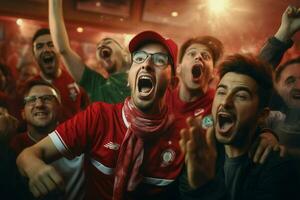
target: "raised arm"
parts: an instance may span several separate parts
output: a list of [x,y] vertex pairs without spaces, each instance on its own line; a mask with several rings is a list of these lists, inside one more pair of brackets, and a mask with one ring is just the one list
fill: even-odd
[[57,159],[62,156],[53,143],[49,136],[48,136],[36,144],[26,149],[19,155],[17,159],[17,163],[20,173],[24,176],[28,177],[29,181],[29,188],[35,197],[40,197],[44,196],[53,191],[57,190],[63,190],[64,186],[63,184],[63,180],[59,173],[51,165],[45,164]]
[[269,38],[265,44],[264,45],[260,52],[259,57],[272,65],[274,69],[277,67],[281,60],[285,52],[291,47],[293,43],[291,39],[292,39],[293,35],[300,29],[300,10],[297,8],[289,5],[283,14],[281,20],[281,24],[278,30],[275,34],[274,37]]
[[288,7],[282,15],[281,24],[278,30],[275,35],[275,38],[281,41],[282,42],[286,42],[291,39],[296,32],[300,29],[300,8],[297,8],[292,6],[288,6]]
[[85,64],[81,58],[76,52],[71,49],[63,17],[62,0],[49,0],[49,23],[51,35],[55,48],[58,50],[62,57],[63,62],[68,69],[75,80],[77,82],[79,82],[83,74],[85,68]]

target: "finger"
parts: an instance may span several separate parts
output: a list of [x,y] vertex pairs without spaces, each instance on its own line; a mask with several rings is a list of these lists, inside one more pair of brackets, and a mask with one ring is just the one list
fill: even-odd
[[205,133],[194,127],[193,127],[191,128],[190,129],[190,136],[191,140],[195,143],[195,145],[198,150],[198,151],[202,152],[204,148],[207,148],[207,143],[205,135]]
[[215,147],[216,146],[216,142],[215,131],[213,127],[209,127],[206,132],[206,135],[207,145],[211,147]]
[[62,177],[54,170],[49,174],[49,178],[51,179],[51,183],[54,183],[55,184],[54,188],[58,188],[62,191],[64,191],[64,182]]
[[190,138],[188,142],[187,151],[191,153],[195,153],[196,150],[201,148],[202,144],[202,142],[199,138],[199,134],[196,128],[195,127],[191,127],[190,129],[189,127],[189,138]]
[[29,190],[30,190],[34,197],[38,198],[41,197],[41,194],[37,188],[33,185],[31,186],[29,186]]
[[46,176],[41,177],[41,182],[44,183],[45,186],[48,192],[49,194],[49,192],[54,190],[58,188],[58,186],[56,182],[51,178],[51,174],[47,174]]
[[287,154],[287,150],[285,146],[281,145],[279,145],[280,151],[280,157],[285,157]]
[[273,151],[280,151],[280,145],[276,145],[273,147]]
[[259,140],[255,140],[253,144],[251,146],[249,152],[251,158],[254,158],[255,152],[259,144]]
[[264,151],[262,155],[259,160],[259,163],[262,164],[265,162],[268,156],[272,150],[272,146],[267,146]]
[[254,154],[253,160],[255,163],[259,162],[259,159],[262,155],[266,147],[266,144],[262,142],[259,142],[257,148],[253,151],[255,151]]
[[186,153],[186,144],[188,140],[188,135],[187,131],[188,133],[187,129],[182,129],[180,132],[180,139],[179,144],[182,152],[185,153]]
[[288,6],[285,12],[289,17],[292,13],[292,7],[290,6]]
[[30,188],[36,187],[35,188],[38,192],[37,194],[39,195],[35,197],[38,197],[43,196],[47,194],[48,192],[48,191],[44,184],[42,183],[38,180],[34,181],[32,181]]

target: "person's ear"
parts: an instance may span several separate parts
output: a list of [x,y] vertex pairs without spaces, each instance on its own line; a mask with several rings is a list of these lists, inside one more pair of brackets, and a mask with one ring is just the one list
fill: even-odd
[[21,111],[21,115],[22,119],[26,121],[25,112],[23,108]]
[[130,67],[131,59],[131,55],[128,50],[124,49],[122,51],[122,55],[128,69]]

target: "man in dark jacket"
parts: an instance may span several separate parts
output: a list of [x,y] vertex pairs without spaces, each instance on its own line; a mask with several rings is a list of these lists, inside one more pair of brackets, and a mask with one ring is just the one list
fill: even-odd
[[[299,199],[299,195],[297,191],[299,185],[298,181],[292,160],[285,158],[280,158],[277,152],[272,152],[264,164],[254,164],[249,157],[250,147],[257,136],[257,126],[262,123],[269,114],[268,103],[272,87],[271,69],[253,57],[254,56],[236,54],[226,59],[220,66],[220,81],[217,88],[212,108],[212,114],[214,125],[207,133],[199,134],[199,131],[203,131],[197,123],[195,119],[188,119],[190,129],[182,129],[180,144],[182,149],[185,153],[186,170],[181,179],[181,194],[184,199],[218,199],[241,200],[249,199],[253,200],[260,199],[286,199],[288,195],[290,199]],[[218,154],[216,148],[216,139],[218,143]]]

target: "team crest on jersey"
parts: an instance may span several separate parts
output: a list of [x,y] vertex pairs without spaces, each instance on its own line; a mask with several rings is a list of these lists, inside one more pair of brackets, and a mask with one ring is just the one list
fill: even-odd
[[68,85],[69,93],[69,97],[73,100],[71,101],[76,101],[77,97],[79,93],[79,89],[78,85],[74,82],[75,83],[72,83]]
[[196,117],[202,115],[204,113],[204,109],[202,108],[198,109],[197,108],[194,112],[194,116]]
[[118,150],[120,146],[119,144],[111,142],[109,142],[103,146],[105,147],[112,150]]
[[164,151],[163,151],[161,155],[162,163],[161,161],[161,166],[164,167],[168,166],[169,165],[174,161],[176,154],[172,149],[168,149]]

